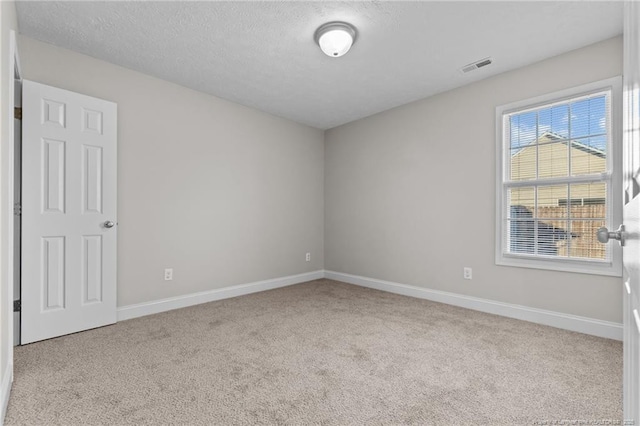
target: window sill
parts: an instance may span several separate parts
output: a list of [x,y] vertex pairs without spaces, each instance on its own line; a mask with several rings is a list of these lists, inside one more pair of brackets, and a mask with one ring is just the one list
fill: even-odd
[[622,277],[622,267],[621,262],[604,263],[598,263],[586,261],[558,259],[544,259],[526,258],[517,256],[503,255],[497,255],[495,262],[497,266],[505,266],[536,269],[596,275],[618,277]]

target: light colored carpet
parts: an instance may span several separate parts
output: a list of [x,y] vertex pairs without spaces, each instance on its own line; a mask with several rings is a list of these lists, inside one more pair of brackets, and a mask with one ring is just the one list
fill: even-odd
[[621,419],[622,344],[618,342],[326,280],[321,280],[122,322],[115,325],[16,348],[15,381],[6,419],[8,425],[62,424],[67,425],[110,424],[306,424],[339,425],[366,424],[492,425],[533,424],[537,421]]

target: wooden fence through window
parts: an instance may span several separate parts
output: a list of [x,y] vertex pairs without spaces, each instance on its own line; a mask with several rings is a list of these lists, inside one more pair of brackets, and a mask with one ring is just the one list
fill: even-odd
[[567,215],[568,211],[566,206],[538,206],[538,217],[539,221],[565,231],[571,234],[571,238],[558,240],[556,243],[558,250],[558,256],[567,257],[565,256],[598,259],[606,259],[606,245],[598,242],[596,232],[600,227],[605,226],[606,208],[605,204],[596,204],[592,205],[570,205],[570,216]]

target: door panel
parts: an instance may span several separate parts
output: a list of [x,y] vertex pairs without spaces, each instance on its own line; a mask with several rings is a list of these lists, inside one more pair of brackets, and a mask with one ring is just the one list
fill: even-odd
[[41,292],[44,296],[42,310],[43,312],[62,309],[65,309],[65,236],[59,236],[57,237],[46,237],[41,239],[42,243],[42,254],[41,258],[42,262],[41,269],[43,271],[41,285]]
[[65,213],[65,178],[65,141],[61,141],[43,138],[43,147],[42,147],[44,167],[43,174],[43,211],[48,214],[51,213]]
[[103,285],[102,272],[103,267],[102,262],[103,257],[102,242],[102,235],[93,235],[91,236],[83,236],[82,274],[83,283],[82,287],[83,291],[83,304],[102,302]]
[[108,228],[103,225],[109,220],[117,223],[116,210],[116,107],[114,103],[24,80],[23,87],[22,248],[22,344],[109,324],[116,322],[116,249],[117,227]]
[[102,148],[98,146],[84,146],[82,177],[83,187],[83,205],[84,213],[102,213]]

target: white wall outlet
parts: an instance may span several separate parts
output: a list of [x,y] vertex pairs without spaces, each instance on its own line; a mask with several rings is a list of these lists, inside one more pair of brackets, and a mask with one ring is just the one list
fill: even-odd
[[306,262],[310,262],[311,260],[311,253],[306,253]]
[[173,270],[172,268],[168,268],[164,270],[164,280],[172,280],[173,278]]
[[472,278],[472,268],[468,267],[464,267],[463,271],[463,275],[464,279],[469,280],[473,279]]

